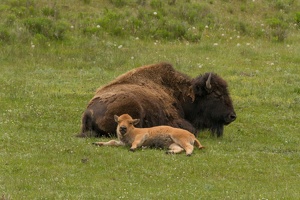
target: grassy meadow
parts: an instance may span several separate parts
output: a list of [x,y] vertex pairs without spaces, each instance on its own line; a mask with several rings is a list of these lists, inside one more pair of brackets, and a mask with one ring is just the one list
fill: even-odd
[[[0,199],[225,199],[299,199],[300,171],[300,26],[300,2],[292,0],[261,1],[235,0],[176,1],[140,0],[73,0],[69,1],[3,0],[0,5],[0,123]],[[80,131],[81,115],[96,89],[131,69],[163,61],[171,62],[176,69],[193,77],[209,71],[215,72],[227,80],[238,119],[226,127],[222,138],[212,137],[207,130],[199,134],[199,139],[206,148],[202,150],[195,150],[192,156],[178,155],[166,155],[163,150],[149,149],[139,150],[133,153],[125,147],[95,147],[91,143],[100,140],[108,140],[111,138],[77,138],[73,136]]]

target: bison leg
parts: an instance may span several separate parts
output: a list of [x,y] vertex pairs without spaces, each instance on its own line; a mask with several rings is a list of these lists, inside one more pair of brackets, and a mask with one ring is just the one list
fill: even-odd
[[177,144],[175,143],[173,143],[168,147],[169,149],[166,153],[170,154],[174,154],[181,153],[184,149]]
[[216,133],[217,137],[222,137],[223,135],[224,126],[222,125],[216,125],[214,126],[210,129],[213,136],[214,135],[215,135]]
[[111,140],[107,142],[95,142],[91,144],[93,144],[99,146],[124,146],[125,144],[123,142],[115,140]]

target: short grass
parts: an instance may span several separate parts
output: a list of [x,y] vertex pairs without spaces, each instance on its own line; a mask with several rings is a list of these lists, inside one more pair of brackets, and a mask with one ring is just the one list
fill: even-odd
[[[2,43],[0,50],[0,131],[0,195],[4,199],[298,199],[300,195],[299,189],[300,181],[300,125],[300,71],[299,64],[300,40],[298,30],[293,28],[289,29],[289,35],[282,43],[269,38],[259,37],[228,30],[208,27],[204,31],[200,41],[143,39],[117,37],[110,35],[102,36],[73,36],[61,41],[49,40],[45,43],[22,40]],[[119,75],[135,67],[167,60],[172,63],[176,69],[193,77],[208,71],[216,72],[227,80],[238,117],[235,122],[226,127],[223,138],[214,138],[206,131],[199,134],[199,139],[206,149],[196,150],[190,158],[183,155],[166,155],[163,150],[147,149],[131,153],[127,148],[95,147],[90,143],[100,140],[109,140],[109,138],[96,138],[80,139],[73,136],[79,132],[81,115],[97,87],[105,84]],[[233,16],[238,9],[223,1],[210,1],[224,5]],[[94,2],[81,1],[81,4]]]

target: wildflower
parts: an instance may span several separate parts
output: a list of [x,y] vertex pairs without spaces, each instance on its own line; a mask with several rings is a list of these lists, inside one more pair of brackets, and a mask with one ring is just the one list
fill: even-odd
[[157,15],[157,12],[153,12],[154,15]]
[[251,43],[246,43],[247,46],[251,45],[249,44]]
[[222,34],[220,35],[224,37],[225,35],[226,34]]
[[218,43],[214,43],[213,46],[218,46]]
[[35,44],[34,46],[33,42],[31,42],[31,48],[35,48]]
[[134,38],[137,40],[139,40],[139,37]]
[[124,46],[121,45],[119,45],[118,48],[120,49]]
[[238,34],[237,38],[239,39],[240,37]]
[[74,26],[72,25],[69,27],[72,29],[74,29]]
[[205,27],[207,30],[208,26],[208,25],[206,25]]
[[98,25],[95,27],[99,28],[102,26]]
[[131,56],[132,61],[134,58],[134,56]]
[[237,43],[238,48],[240,45],[240,43]]

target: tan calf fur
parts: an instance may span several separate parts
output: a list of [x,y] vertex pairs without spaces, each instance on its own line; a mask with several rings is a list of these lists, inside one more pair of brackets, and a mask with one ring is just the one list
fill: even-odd
[[144,146],[145,147],[166,148],[170,149],[166,153],[179,153],[185,150],[187,157],[191,155],[194,149],[194,145],[200,149],[204,148],[194,135],[188,131],[183,129],[175,128],[168,126],[159,126],[148,128],[137,128],[133,126],[138,124],[140,120],[138,119],[133,119],[129,114],[124,114],[119,117],[116,115],[113,117],[118,124],[117,129],[117,135],[119,140],[112,140],[108,142],[96,142],[92,144],[103,146],[118,146],[131,145],[130,151],[135,151],[136,148]]

